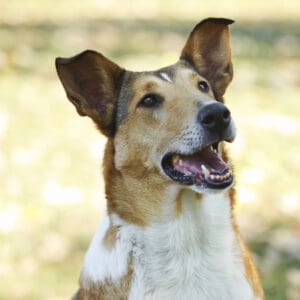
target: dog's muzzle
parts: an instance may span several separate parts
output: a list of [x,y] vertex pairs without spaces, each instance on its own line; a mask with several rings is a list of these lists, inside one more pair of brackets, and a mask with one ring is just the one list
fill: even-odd
[[213,189],[223,189],[232,185],[233,181],[233,175],[230,166],[223,159],[219,144],[223,141],[232,142],[235,136],[235,131],[230,112],[225,105],[219,102],[215,102],[206,105],[200,109],[197,115],[197,121],[201,126],[204,131],[202,145],[196,151],[190,152],[171,152],[164,156],[162,160],[162,167],[164,171],[173,181],[186,185],[195,185],[202,190]]

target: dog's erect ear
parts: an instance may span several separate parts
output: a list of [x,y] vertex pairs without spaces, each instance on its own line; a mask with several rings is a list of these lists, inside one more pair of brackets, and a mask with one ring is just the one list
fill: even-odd
[[114,63],[106,58],[101,54],[91,50],[87,50],[71,58],[56,58],[56,68],[60,79],[66,92],[68,98],[75,106],[78,113],[82,116],[88,116],[92,118],[103,133],[108,136],[112,135],[115,128],[114,120],[115,108],[122,77],[124,70]]
[[191,33],[185,45],[181,55],[181,59],[186,60],[196,68],[201,75],[208,79],[217,97],[221,98],[225,92],[226,88],[232,79],[233,73],[231,59],[230,38],[228,25],[233,23],[235,21],[228,19],[212,18],[208,18],[197,24]]

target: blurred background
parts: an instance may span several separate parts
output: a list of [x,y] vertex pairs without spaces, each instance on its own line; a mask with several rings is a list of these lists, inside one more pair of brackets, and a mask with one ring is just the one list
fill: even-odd
[[237,22],[231,26],[235,78],[226,95],[226,100],[236,121],[238,136],[231,148],[238,175],[237,179],[238,201],[236,208],[241,229],[261,270],[267,299],[300,299],[300,58],[300,2],[291,0],[268,0],[184,1],[174,0],[128,1],[8,0],[0,0],[0,230],[0,299],[68,299],[76,289],[84,254],[97,225],[104,206],[101,161],[105,139],[98,133],[89,119],[79,117],[65,95],[54,68],[54,59],[58,56],[72,56],[87,48],[96,49],[126,68],[134,70],[156,69],[176,61],[189,32],[198,21],[209,16],[234,18]]

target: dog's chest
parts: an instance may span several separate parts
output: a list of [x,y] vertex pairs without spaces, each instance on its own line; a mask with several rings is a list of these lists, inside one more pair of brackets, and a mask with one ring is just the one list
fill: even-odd
[[177,220],[163,224],[154,224],[138,232],[134,239],[133,262],[134,277],[130,293],[130,299],[194,299],[227,300],[253,299],[250,287],[245,277],[240,251],[236,243],[231,223],[229,202],[215,195],[201,200],[185,199],[182,214]]
[[230,202],[221,195],[204,196],[200,201],[193,198],[192,193],[187,193],[183,202],[181,216],[174,220],[142,227],[125,223],[114,214],[112,224],[121,226],[118,238],[114,248],[110,251],[105,250],[99,242],[105,231],[102,225],[102,230],[95,237],[86,256],[83,273],[85,277],[94,282],[104,282],[109,278],[114,282],[126,274],[129,260],[132,264],[133,274],[129,292],[129,299],[135,300],[150,299],[185,299],[190,300],[194,299],[227,300],[250,300],[254,299],[249,283],[245,277],[242,259],[242,254],[239,248],[232,228],[231,219]]

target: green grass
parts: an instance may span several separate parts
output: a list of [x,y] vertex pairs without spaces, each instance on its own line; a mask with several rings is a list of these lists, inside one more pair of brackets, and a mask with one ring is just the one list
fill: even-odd
[[236,18],[237,22],[231,27],[235,78],[226,95],[226,100],[237,123],[238,136],[231,148],[238,175],[238,202],[237,211],[243,234],[249,242],[262,273],[267,299],[278,300],[294,300],[300,298],[300,256],[297,252],[300,238],[300,191],[299,184],[300,162],[299,154],[300,140],[300,80],[299,73],[300,33],[299,10],[295,1],[212,1],[204,7],[196,0],[185,6],[182,1],[164,1],[134,2],[133,6],[114,1],[98,4],[94,1],[86,1],[81,5],[75,1],[28,1],[21,8],[20,1],[1,2],[0,22],[0,179],[1,183],[0,196],[0,299],[66,299],[75,291],[84,254],[98,222],[104,203],[101,169],[101,156],[105,141],[87,118],[80,118],[66,98],[55,71],[54,60],[56,56],[71,56],[87,48],[96,49],[127,68],[136,70],[153,69],[172,63],[176,60],[191,28],[200,18],[216,15]]

